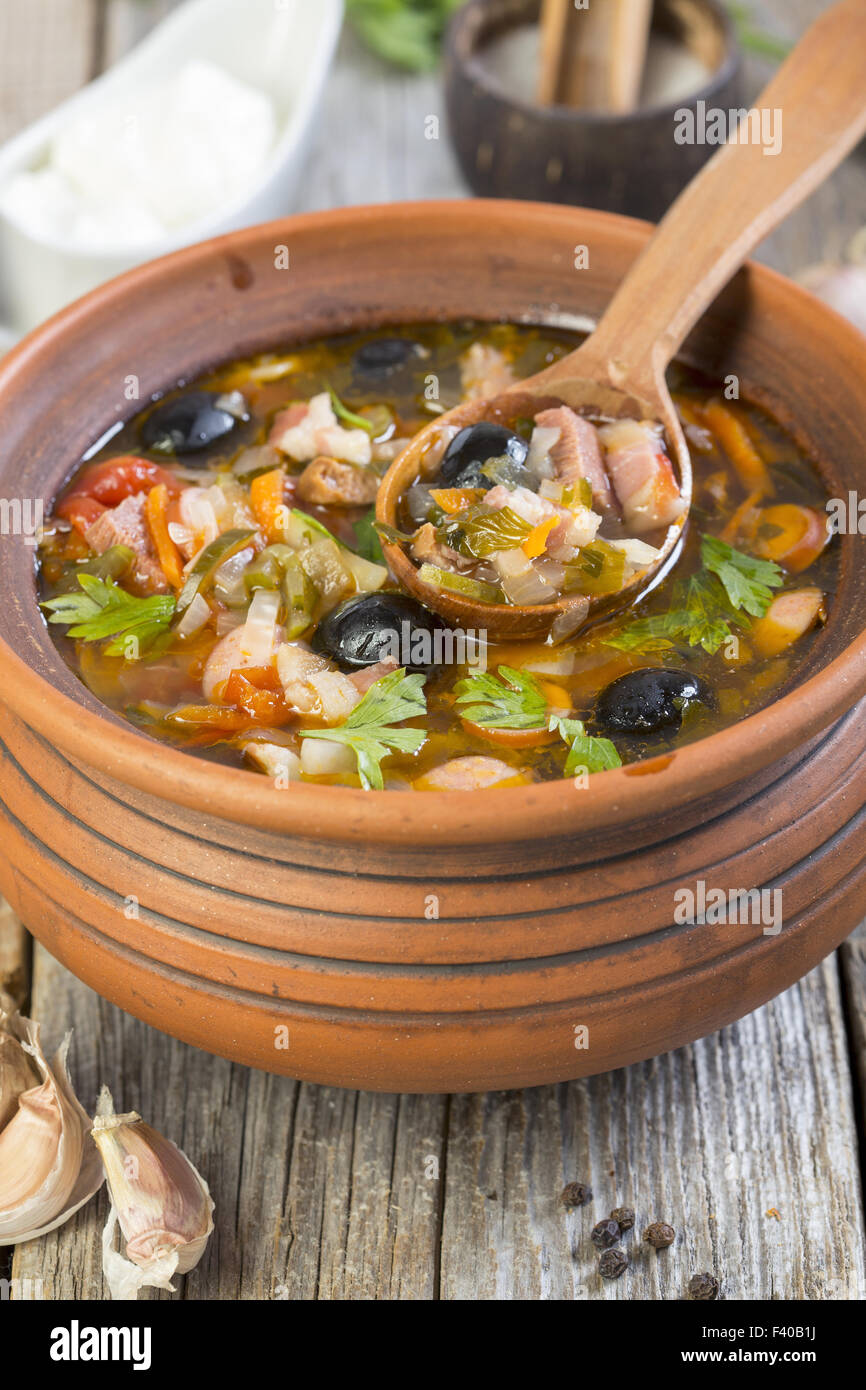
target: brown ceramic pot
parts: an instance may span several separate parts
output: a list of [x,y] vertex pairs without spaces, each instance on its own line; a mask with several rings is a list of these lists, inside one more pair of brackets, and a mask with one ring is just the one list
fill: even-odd
[[[735,1019],[792,983],[838,943],[866,910],[866,873],[861,849],[866,791],[866,729],[855,705],[866,689],[866,577],[855,537],[842,537],[843,572],[829,621],[789,690],[762,712],[675,755],[595,776],[583,791],[566,782],[473,793],[373,793],[308,785],[281,791],[253,773],[219,767],[153,742],[103,709],[58,657],[35,606],[33,550],[18,535],[0,540],[0,821],[0,886],[36,936],[88,984],[146,1022],[199,1046],[254,1066],[317,1081],[386,1090],[466,1090],[542,1083],[607,1069],[677,1046]],[[354,209],[287,220],[183,251],[107,285],[45,325],[0,364],[3,435],[0,498],[51,498],[81,455],[131,405],[123,395],[130,376],[138,377],[142,398],[223,359],[334,330],[429,317],[552,319],[598,313],[650,232],[645,225],[601,213],[520,203],[463,202]],[[819,461],[835,496],[864,486],[866,340],[793,283],[750,266],[715,306],[688,343],[688,355],[717,375],[730,371],[792,427]],[[728,890],[770,886],[783,892],[784,924],[772,937],[759,924],[679,925],[673,894],[699,881]],[[591,271],[573,270],[574,244],[591,246]],[[282,245],[289,248],[291,270],[274,269]]]

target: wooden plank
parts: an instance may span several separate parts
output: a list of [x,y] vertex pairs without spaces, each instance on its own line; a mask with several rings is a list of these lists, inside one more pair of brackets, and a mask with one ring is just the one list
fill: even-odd
[[29,991],[30,950],[30,939],[19,919],[5,900],[0,896],[0,989],[12,998],[19,1007],[24,1005]]
[[[560,1087],[453,1099],[448,1150],[442,1257],[443,1299],[680,1299],[692,1273],[710,1269],[721,1279],[727,1299],[860,1299],[866,1291],[862,1239],[863,1222],[847,1053],[836,972],[832,959],[771,1004],[715,1036],[644,1064]],[[623,1242],[632,1266],[618,1282],[602,1282],[588,1232],[619,1203],[635,1207],[638,1238]],[[639,1239],[650,1220],[668,1220],[679,1233],[674,1246],[657,1254]],[[558,1199],[565,1181],[589,1181],[595,1193],[591,1205],[565,1214]]]
[[[69,1067],[80,1100],[92,1112],[100,1085],[108,1083],[119,1109],[134,1109],[181,1146],[209,1182],[216,1206],[216,1230],[200,1267],[178,1283],[180,1297],[222,1299],[345,1299],[434,1298],[446,1097],[385,1096],[303,1085],[236,1066],[176,1042],[127,1016],[84,987],[38,946],[34,966],[34,1014],[44,1020],[50,1046],[70,1025],[75,1029]],[[12,1276],[42,1290],[46,1299],[105,1298],[99,1243],[108,1203],[104,1192],[60,1231],[16,1249]],[[148,1290],[142,1297],[172,1297]]]
[[5,4],[0,7],[0,140],[4,140],[76,91],[94,75],[94,41],[97,7],[96,0],[27,0],[26,4]]

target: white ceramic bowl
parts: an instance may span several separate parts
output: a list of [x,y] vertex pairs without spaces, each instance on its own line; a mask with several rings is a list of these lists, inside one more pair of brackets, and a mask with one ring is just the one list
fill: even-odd
[[335,48],[342,22],[343,0],[188,0],[118,64],[0,148],[0,187],[18,172],[40,166],[56,131],[95,102],[114,103],[120,93],[164,78],[193,56],[210,60],[238,79],[266,93],[274,103],[278,119],[278,140],[254,187],[240,199],[149,244],[127,247],[70,245],[60,237],[36,235],[0,209],[0,319],[10,337],[26,332],[65,304],[125,270],[182,246],[237,228],[266,221],[291,211],[291,197],[301,168],[312,121]]

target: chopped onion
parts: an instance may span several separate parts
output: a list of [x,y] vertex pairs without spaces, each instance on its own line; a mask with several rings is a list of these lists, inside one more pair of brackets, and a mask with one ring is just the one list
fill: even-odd
[[189,526],[176,522],[168,522],[168,533],[174,544],[182,549],[193,544],[195,539],[193,531]]
[[180,509],[183,522],[190,530],[195,538],[202,538],[202,548],[214,540],[220,533],[220,527],[213,501],[210,494],[217,489],[202,489],[188,488],[181,494]]
[[538,477],[544,479],[554,479],[555,471],[550,455],[551,451],[560,439],[561,429],[554,427],[535,426],[531,438],[528,455],[526,461],[526,467]]
[[518,549],[496,552],[491,558],[500,577],[503,590],[510,601],[517,605],[531,605],[552,601],[556,595],[551,585],[545,581],[522,550]]
[[298,780],[301,772],[301,759],[289,748],[269,742],[254,740],[249,740],[240,746],[248,759],[267,775],[275,779],[279,777],[288,781]]
[[551,656],[549,660],[540,659],[524,663],[524,669],[541,675],[565,677],[574,674],[575,660],[575,651],[567,648]]
[[247,401],[242,392],[237,389],[220,395],[215,402],[215,408],[224,411],[240,421],[248,419],[249,414]]
[[266,666],[271,663],[276,645],[277,626],[280,604],[280,595],[275,591],[259,589],[255,592],[246,620],[245,629],[244,648],[249,657],[249,664],[255,666]]
[[247,566],[254,556],[255,550],[251,545],[225,561],[216,572],[214,578],[214,589],[217,596],[230,606],[246,606],[248,596],[243,581],[243,575]]
[[625,552],[627,564],[636,569],[645,568],[654,562],[660,554],[659,550],[636,538],[630,538],[623,540],[612,540],[608,542],[612,547]]
[[218,636],[221,637],[245,624],[245,614],[236,610],[234,611],[222,611],[218,613],[216,624],[216,631]]
[[352,750],[342,743],[330,740],[306,738],[302,741],[300,763],[302,773],[311,776],[333,775],[354,772],[357,766],[355,756]]
[[190,637],[202,629],[210,619],[211,613],[210,607],[201,594],[197,594],[187,608],[176,630],[177,635],[182,638]]

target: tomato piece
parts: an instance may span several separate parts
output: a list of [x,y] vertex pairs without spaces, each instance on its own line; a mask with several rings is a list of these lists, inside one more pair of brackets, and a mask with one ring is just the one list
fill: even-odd
[[273,725],[285,722],[293,715],[286,704],[278,674],[274,667],[249,667],[233,670],[225,684],[221,697],[226,703],[242,710],[258,722]]
[[169,494],[178,494],[183,487],[169,470],[158,464],[134,455],[125,455],[96,464],[86,470],[76,483],[75,492],[94,499],[109,507],[117,505],[129,496],[146,491],[163,483]]
[[830,538],[827,516],[811,508],[790,503],[763,508],[760,521],[768,525],[774,533],[762,538],[759,526],[757,550],[759,554],[782,565],[791,573],[799,573],[808,568],[820,555]]
[[82,536],[87,530],[107,508],[101,503],[92,498],[77,493],[73,493],[59,501],[55,508],[55,514],[59,517],[69,521]]

